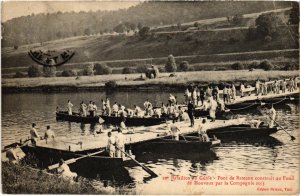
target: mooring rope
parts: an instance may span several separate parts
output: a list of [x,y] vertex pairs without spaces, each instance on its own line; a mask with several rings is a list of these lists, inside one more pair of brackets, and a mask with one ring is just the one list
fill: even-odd
[[229,109],[233,111],[243,110],[251,107],[259,103],[254,103],[245,107],[234,109]]

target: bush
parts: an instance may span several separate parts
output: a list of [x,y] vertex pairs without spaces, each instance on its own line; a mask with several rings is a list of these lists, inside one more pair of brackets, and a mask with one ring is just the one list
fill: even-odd
[[22,78],[26,77],[26,74],[22,72],[19,71],[15,73],[14,78]]
[[88,76],[93,76],[94,74],[94,66],[95,65],[91,64],[87,66],[86,66],[83,71],[83,75]]
[[262,14],[255,20],[257,32],[260,35],[264,37],[270,35],[271,35],[277,31],[277,26],[278,28],[279,22],[280,20],[276,14],[272,13],[265,13],[263,14]]
[[267,42],[271,42],[272,41],[272,37],[270,36],[265,36],[264,41]]
[[180,71],[184,71],[185,72],[189,70],[189,65],[188,61],[182,61],[179,65],[179,69]]
[[287,70],[285,71],[292,70],[299,70],[299,65],[298,65],[295,63],[287,63],[283,68],[283,70]]
[[233,64],[232,63],[231,68],[234,70],[240,70],[244,69],[244,65],[242,63],[238,62]]
[[161,73],[165,72],[165,68],[163,67],[159,67],[158,69],[160,73]]
[[176,72],[177,68],[177,67],[174,56],[173,55],[169,55],[168,57],[167,64],[166,62],[165,68],[166,72]]
[[232,23],[235,25],[240,25],[242,23],[243,19],[243,15],[239,14],[236,14],[232,19]]
[[124,67],[122,70],[122,74],[129,74],[134,73],[134,70],[132,68],[128,67]]
[[264,71],[272,70],[274,67],[274,65],[270,62],[267,60],[262,61],[259,65],[259,68],[266,70]]
[[147,72],[148,68],[147,69],[147,65],[143,64],[144,65],[138,65],[136,71],[139,73],[143,73]]
[[109,81],[105,83],[105,87],[108,91],[109,90],[113,89],[117,87],[117,85],[116,81]]
[[31,77],[41,77],[43,73],[42,70],[41,66],[37,65],[33,65],[29,67],[28,70],[28,76]]
[[252,61],[248,66],[249,69],[255,69],[259,68],[259,66],[260,62],[258,61]]
[[139,34],[141,37],[145,37],[149,34],[150,28],[150,27],[145,26],[143,27],[139,30]]
[[14,45],[14,49],[17,50],[18,48],[18,46],[16,45]]
[[112,69],[109,67],[104,63],[98,64],[100,63],[96,63],[94,66],[96,76],[97,75],[107,75],[112,73]]
[[77,76],[77,72],[74,70],[64,70],[61,75],[61,76],[66,77],[70,77]]
[[54,66],[43,66],[43,70],[45,78],[46,77],[56,77],[56,67]]

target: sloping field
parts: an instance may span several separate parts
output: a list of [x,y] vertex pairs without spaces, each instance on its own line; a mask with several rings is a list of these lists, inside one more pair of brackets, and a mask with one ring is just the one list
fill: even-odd
[[[153,59],[159,64],[171,53],[180,60],[187,60],[191,63],[215,62],[222,61],[247,60],[267,58],[282,57],[298,59],[298,54],[291,49],[298,49],[297,41],[290,34],[291,30],[293,35],[298,34],[298,30],[295,25],[288,28],[280,28],[276,36],[269,43],[262,40],[247,41],[247,37],[248,29],[234,29],[226,31],[213,31],[182,33],[167,35],[158,35],[154,34],[144,38],[137,36],[128,36],[124,35],[114,36],[94,36],[78,37],[48,42],[41,44],[21,46],[16,50],[9,48],[2,48],[2,68],[21,67],[27,67],[34,64],[27,53],[30,49],[35,50],[60,50],[71,49],[76,51],[76,53],[69,63],[82,63],[100,61],[110,61],[109,65],[116,67],[130,66],[128,63],[124,65],[125,61],[132,63]],[[122,60],[122,66],[119,60]]]

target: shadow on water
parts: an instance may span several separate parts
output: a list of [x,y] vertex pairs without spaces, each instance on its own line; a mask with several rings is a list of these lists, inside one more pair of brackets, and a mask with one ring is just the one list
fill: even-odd
[[160,162],[163,160],[174,160],[178,159],[185,160],[191,160],[205,162],[213,162],[213,161],[218,159],[217,155],[216,154],[213,150],[204,150],[206,151],[196,152],[171,152],[173,151],[167,152],[146,152],[141,154],[137,154],[136,157],[137,160],[144,163],[149,163],[147,162],[155,163]]
[[271,136],[266,136],[264,137],[250,137],[232,138],[222,138],[221,143],[222,146],[226,146],[234,144],[235,145],[246,145],[244,144],[252,145],[257,147],[260,146],[274,148],[275,146],[279,146],[283,145],[283,143],[277,139]]

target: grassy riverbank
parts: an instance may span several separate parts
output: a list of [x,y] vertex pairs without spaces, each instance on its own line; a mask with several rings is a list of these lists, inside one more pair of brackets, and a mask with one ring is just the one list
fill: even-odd
[[115,90],[137,89],[156,90],[170,88],[179,89],[183,88],[190,83],[205,84],[227,82],[234,82],[238,83],[242,81],[251,84],[258,79],[262,80],[277,79],[287,77],[293,77],[299,75],[298,71],[268,71],[256,70],[251,72],[247,70],[241,70],[237,71],[215,71],[181,72],[177,72],[174,77],[169,77],[171,73],[161,73],[157,79],[145,79],[145,75],[141,80],[141,74],[129,74],[125,75],[121,74],[93,76],[69,77],[43,78],[24,78],[2,79],[2,88],[3,92],[24,91],[66,91],[89,90],[105,90],[105,83],[112,81],[116,82]]
[[10,194],[123,194],[129,191],[127,190],[121,190],[110,187],[111,188],[96,188],[90,183],[81,181],[77,183],[72,183],[72,184],[67,181],[65,181],[57,176],[29,168],[8,163],[2,163],[2,189],[3,193]]

